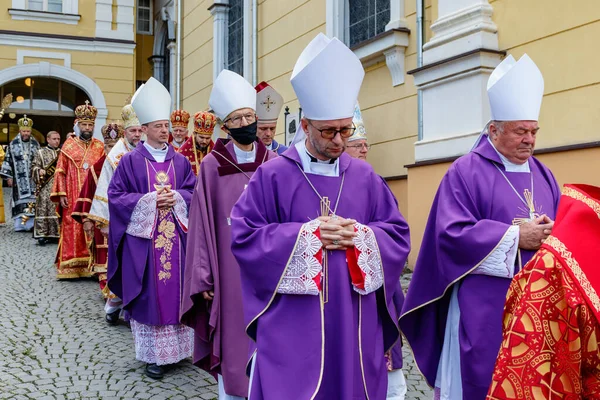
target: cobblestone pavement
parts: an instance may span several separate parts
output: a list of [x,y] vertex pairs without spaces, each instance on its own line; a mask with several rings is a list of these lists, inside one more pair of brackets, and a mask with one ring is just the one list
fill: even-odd
[[[217,388],[214,380],[187,361],[181,362],[160,381],[151,380],[143,374],[144,364],[135,360],[133,341],[129,328],[123,324],[116,327],[107,326],[103,318],[103,304],[97,282],[93,280],[56,281],[52,265],[57,245],[37,246],[29,233],[15,233],[8,218],[10,211],[6,208],[8,224],[0,225],[0,309],[4,312],[0,322],[0,399],[217,399]],[[405,374],[409,385],[408,399],[431,399],[429,389],[414,366],[406,348]],[[9,204],[8,190],[4,190],[5,205]]]

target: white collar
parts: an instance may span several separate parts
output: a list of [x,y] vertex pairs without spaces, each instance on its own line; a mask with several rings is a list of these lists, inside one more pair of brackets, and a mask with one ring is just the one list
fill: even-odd
[[145,142],[144,141],[144,146],[149,152],[155,160],[156,162],[160,162],[160,163],[164,162],[165,159],[168,151],[168,145],[164,144],[166,145],[161,149],[156,149],[151,146]]
[[240,164],[248,163],[252,163],[255,162],[256,156],[256,147],[253,142],[253,146],[251,151],[245,151],[241,149],[234,143],[233,144],[234,150],[237,161]]
[[522,164],[515,164],[510,161],[503,155],[498,151],[488,135],[488,141],[499,156],[507,172],[530,173],[529,160]]
[[270,143],[272,144],[270,144],[267,146],[266,146],[268,150],[273,150],[273,142]]
[[305,173],[307,173],[324,176],[339,177],[339,159],[336,159],[332,165],[329,161],[316,160],[318,162],[312,162],[307,150],[306,147],[305,141],[301,141],[297,143],[296,142],[295,146],[298,153],[302,162],[302,166]]

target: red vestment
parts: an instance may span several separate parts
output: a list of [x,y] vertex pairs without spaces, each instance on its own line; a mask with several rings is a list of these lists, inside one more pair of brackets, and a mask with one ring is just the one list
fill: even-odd
[[487,400],[506,399],[600,399],[600,296],[600,271],[598,267],[597,249],[600,243],[600,188],[584,185],[565,185],[552,235],[548,237],[534,257],[514,279],[508,292],[504,313],[503,338]]
[[[97,184],[106,157],[104,154],[92,167],[88,169],[88,173],[81,190],[73,211],[71,215],[74,220],[82,224],[88,216],[96,190]],[[108,244],[107,238],[102,234],[101,230],[94,226],[94,239],[88,241],[88,248],[91,255],[88,270],[98,275],[101,290],[105,298],[109,297],[110,292],[107,287],[106,283]]]
[[[61,235],[55,262],[57,270],[57,278],[64,279],[83,277],[88,277],[93,275],[88,269],[90,258],[83,227],[72,218],[72,214],[88,171],[104,154],[104,146],[102,142],[93,138],[87,142],[75,137],[67,139],[63,146],[58,159],[51,195],[51,200],[59,205],[57,209],[61,217]],[[68,206],[65,210],[60,205],[60,196],[67,196]]]
[[200,164],[202,160],[206,155],[212,151],[214,144],[211,140],[206,153],[203,153],[197,149],[195,142],[194,134],[192,134],[184,143],[180,148],[176,150],[190,161],[194,173],[197,177],[200,169]]

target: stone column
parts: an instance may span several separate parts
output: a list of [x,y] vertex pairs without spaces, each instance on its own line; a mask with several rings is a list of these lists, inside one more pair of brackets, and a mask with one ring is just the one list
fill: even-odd
[[171,71],[170,75],[169,90],[172,100],[172,105],[171,109],[174,110],[176,109],[177,99],[179,95],[177,92],[177,76],[176,72],[177,64],[177,47],[175,41],[171,41],[167,46],[169,53],[168,58],[169,56],[170,71]]
[[492,19],[493,7],[485,0],[438,0],[438,19],[430,26],[434,34],[429,42],[424,45],[423,67],[413,71],[415,85],[423,92],[423,138],[415,144],[415,161],[420,161],[457,156],[464,154],[469,151],[478,135],[490,118],[489,106],[486,89],[489,76],[493,70],[500,62],[505,53],[498,50],[497,28]]
[[159,82],[163,82],[164,73],[165,57],[160,55],[154,55],[148,58],[153,67],[153,77],[159,81]]
[[228,28],[228,15],[229,5],[227,0],[222,0],[219,2],[214,4],[208,9],[211,13],[213,17],[213,79],[215,79],[221,71],[225,68],[227,60]]

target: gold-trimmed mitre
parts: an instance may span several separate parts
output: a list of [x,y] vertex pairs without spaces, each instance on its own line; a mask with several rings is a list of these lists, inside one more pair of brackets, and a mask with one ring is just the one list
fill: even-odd
[[23,118],[22,118],[18,120],[18,124],[19,130],[24,129],[32,129],[33,125],[33,121],[29,118],[28,118],[26,114],[24,114]]
[[90,122],[94,123],[97,116],[97,108],[91,105],[87,99],[84,105],[78,106],[75,110],[75,114],[78,122]]
[[362,139],[367,140],[367,133],[362,116],[362,114],[358,102],[356,102],[353,118],[353,123],[356,129],[352,136],[348,137],[348,141],[360,140]]
[[172,112],[171,117],[171,125],[174,127],[181,127],[187,129],[189,123],[190,115],[187,111],[183,110],[176,110]]
[[136,126],[136,127],[141,126],[141,124],[138,118],[132,105],[128,104],[123,107],[121,115],[123,121],[124,129],[125,129]]
[[213,114],[209,112],[200,111],[195,114],[193,122],[194,122],[194,132],[199,134],[212,135],[214,129],[217,122],[217,117]]
[[103,136],[104,141],[115,141],[121,138],[123,138],[124,134],[124,130],[123,126],[117,123],[111,123],[103,126],[101,132]]

